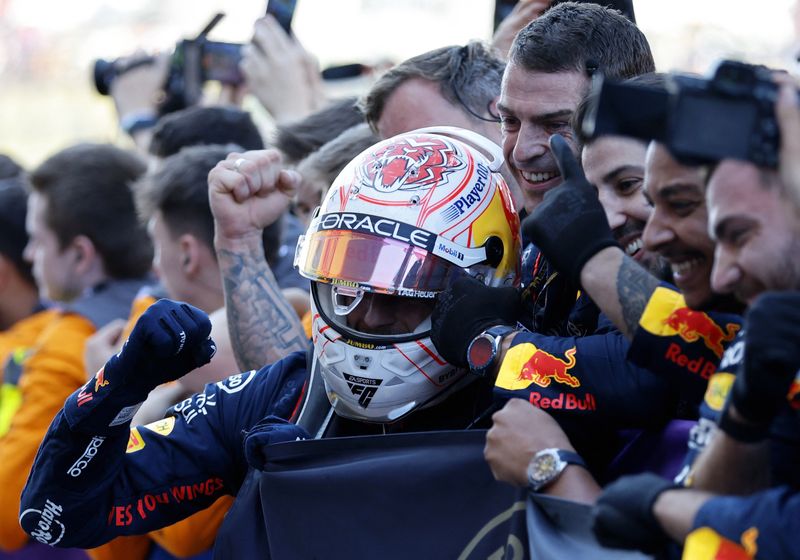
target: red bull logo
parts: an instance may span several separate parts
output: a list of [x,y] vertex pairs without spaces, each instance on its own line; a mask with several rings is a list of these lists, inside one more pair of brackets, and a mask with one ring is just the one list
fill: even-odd
[[795,410],[800,410],[800,380],[796,379],[792,383],[788,392],[787,397],[791,407]]
[[108,385],[110,382],[104,379],[104,367],[98,371],[95,377],[94,393],[98,392],[100,388]]
[[719,357],[723,355],[723,343],[730,342],[739,330],[740,326],[734,323],[727,323],[725,331],[718,325],[705,313],[692,310],[685,306],[674,311],[664,320],[664,324],[675,330],[684,341],[692,343],[702,339],[705,345]]
[[581,382],[575,377],[567,372],[576,365],[575,355],[576,348],[567,349],[564,360],[532,345],[534,349],[533,353],[523,366],[517,378],[521,381],[530,381],[542,387],[548,387],[552,380],[573,387],[579,387]]

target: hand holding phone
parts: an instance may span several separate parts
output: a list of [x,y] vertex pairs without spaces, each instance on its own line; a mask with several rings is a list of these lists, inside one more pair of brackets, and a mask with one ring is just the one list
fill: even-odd
[[291,25],[296,5],[296,0],[268,0],[266,15],[272,15],[287,34],[291,35]]

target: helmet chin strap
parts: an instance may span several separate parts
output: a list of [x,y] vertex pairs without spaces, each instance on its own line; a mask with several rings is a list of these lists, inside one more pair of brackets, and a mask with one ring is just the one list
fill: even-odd
[[296,424],[304,428],[316,439],[320,439],[325,432],[332,418],[334,411],[327,396],[325,386],[316,354],[312,352],[311,374],[302,407],[297,419]]

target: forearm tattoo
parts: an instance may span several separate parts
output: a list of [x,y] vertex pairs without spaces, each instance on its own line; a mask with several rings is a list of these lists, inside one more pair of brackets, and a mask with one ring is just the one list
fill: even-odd
[[625,336],[632,337],[636,331],[641,317],[651,296],[660,283],[657,279],[627,256],[624,256],[617,275],[617,292],[622,312],[623,320],[627,331]]
[[293,308],[285,298],[263,256],[231,252],[226,250],[218,250],[218,257],[223,278],[228,327],[236,362],[243,371],[256,369],[279,360],[294,351],[306,349],[308,342],[301,324]]

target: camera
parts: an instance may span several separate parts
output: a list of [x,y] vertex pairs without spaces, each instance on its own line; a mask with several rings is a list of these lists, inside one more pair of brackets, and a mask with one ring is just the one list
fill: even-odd
[[[244,80],[239,69],[242,44],[211,41],[206,38],[208,34],[225,15],[218,12],[196,38],[180,40],[170,58],[168,74],[163,88],[164,97],[159,106],[159,113],[164,114],[192,106],[200,100],[203,85],[206,81],[213,80],[226,84],[238,85]],[[109,96],[111,85],[116,77],[134,68],[155,62],[153,57],[143,57],[130,61],[119,59],[111,61],[100,59],[95,61],[93,71],[94,83],[98,93]]]
[[656,140],[664,144],[677,159],[687,165],[709,164],[727,158],[746,160],[762,167],[777,167],[780,138],[774,110],[778,89],[768,68],[725,59],[716,66],[708,79],[686,74],[669,74],[665,89],[610,81],[597,76],[593,84],[593,98],[583,123],[583,133],[589,138],[607,134],[630,136],[645,140]]

